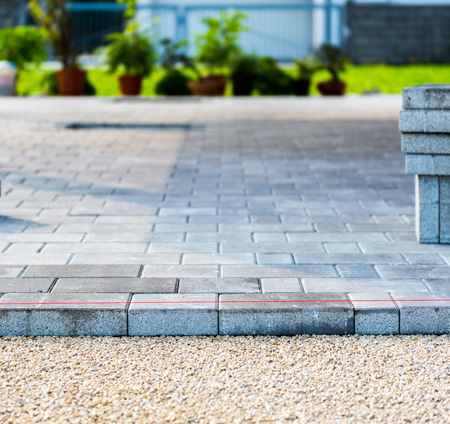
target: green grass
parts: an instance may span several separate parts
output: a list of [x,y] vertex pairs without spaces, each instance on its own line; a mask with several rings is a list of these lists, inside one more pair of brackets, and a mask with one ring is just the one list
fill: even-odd
[[[386,94],[399,94],[404,87],[430,83],[450,83],[450,65],[411,65],[399,66],[377,65],[364,65],[362,66],[350,66],[343,77],[347,84],[347,92],[359,94],[366,90],[378,90]],[[97,95],[104,96],[116,96],[120,94],[116,75],[109,74],[104,70],[88,70],[88,77],[97,90]],[[51,72],[47,70],[28,70],[21,75],[18,86],[18,93],[22,95],[31,95],[45,91],[41,83],[44,76]],[[142,95],[154,95],[154,87],[163,74],[163,70],[158,70],[144,80]],[[321,71],[314,75],[311,94],[317,94],[316,83],[328,79],[328,73]],[[293,68],[286,70],[295,77],[295,70]],[[232,93],[229,88],[226,93]]]

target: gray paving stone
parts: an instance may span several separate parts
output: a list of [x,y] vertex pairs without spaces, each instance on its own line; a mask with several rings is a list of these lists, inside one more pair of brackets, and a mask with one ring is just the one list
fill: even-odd
[[[275,294],[265,294],[219,295],[219,334],[224,335],[283,335],[306,334],[350,334],[354,333],[353,309],[344,295],[327,293],[315,294],[306,294],[302,293],[288,294],[279,293]],[[319,301],[323,299],[327,302],[314,302],[308,303],[304,301]]]
[[271,254],[294,253],[304,252],[311,253],[317,252],[323,254],[325,251],[321,243],[312,243],[308,242],[302,243],[274,242],[265,242],[243,243],[225,242],[220,244],[220,252],[226,254],[235,252],[244,253],[262,253]]
[[375,267],[378,273],[381,277],[386,279],[397,278],[410,278],[414,279],[429,278],[447,278],[449,275],[449,270],[448,266],[436,265],[388,265],[376,265]]
[[27,268],[22,277],[38,277],[42,278],[49,277],[121,277],[137,277],[140,270],[140,265],[34,265]]
[[133,296],[128,313],[128,334],[131,336],[148,336],[167,335],[176,336],[199,335],[218,335],[218,320],[217,295],[213,294],[139,294]]
[[121,264],[125,265],[138,264],[142,265],[157,264],[159,265],[166,264],[176,265],[180,263],[181,256],[180,254],[160,253],[149,253],[145,254],[131,253],[76,253],[71,260],[70,264],[99,264],[108,265],[106,264],[116,265]]
[[47,292],[50,288],[53,283],[54,279],[52,278],[0,278],[0,293],[11,293],[34,292]]
[[[176,286],[176,278],[59,278],[52,290],[52,293],[73,293],[77,292],[86,293],[174,293]],[[33,281],[36,279],[27,279],[29,281]],[[20,279],[19,282],[25,279]],[[0,291],[1,293],[1,284]]]
[[417,154],[450,154],[450,134],[430,134],[424,133],[420,134],[414,133],[406,133],[402,135],[402,151],[406,153]]
[[142,277],[176,278],[190,277],[201,278],[219,278],[219,266],[215,265],[146,265],[143,270]]
[[370,335],[395,334],[399,334],[399,310],[396,304],[388,293],[379,293],[369,292],[367,293],[349,293],[348,296],[353,306],[354,310],[355,334]]
[[259,293],[260,291],[258,279],[254,278],[181,278],[179,285],[179,293]]
[[406,154],[406,173],[414,175],[435,175],[450,175],[450,155],[437,155],[415,154]]
[[295,278],[308,277],[337,277],[337,274],[333,266],[329,265],[271,265],[222,265],[222,277],[229,277],[233,278],[240,277],[291,277]]
[[450,274],[448,279],[425,279],[425,282],[427,286],[430,290],[431,292],[435,292],[450,293]]
[[305,292],[380,292],[387,292],[392,290],[401,291],[409,290],[419,292],[427,292],[428,288],[423,282],[420,276],[415,278],[356,278],[302,278],[302,282]]
[[293,264],[293,260],[291,255],[289,254],[271,253],[259,253],[258,252],[257,257],[258,264],[266,265],[269,264]]
[[122,336],[127,334],[127,315],[126,308],[129,294],[107,294],[81,293],[71,294],[47,293],[43,294],[37,293],[11,293],[3,296],[0,300],[0,336],[20,335],[27,336],[78,336],[85,335],[108,336]]
[[299,279],[295,278],[261,278],[261,285],[262,293],[294,293],[303,292],[302,288],[299,282]]
[[403,133],[450,133],[450,110],[404,110],[400,112],[400,131]]
[[425,109],[429,110],[436,109],[450,109],[450,86],[442,84],[426,84],[418,86],[405,88],[402,90],[403,100],[403,105],[404,109]]
[[372,265],[356,264],[342,264],[335,266],[341,276],[344,278],[377,278],[379,277]]
[[437,254],[433,253],[424,254],[418,253],[412,253],[408,254],[404,254],[404,256],[408,262],[408,263],[413,264],[424,264],[435,265],[433,264],[441,265],[445,264],[444,260]]
[[392,297],[396,302],[400,311],[400,334],[450,334],[450,293],[438,293],[392,292]]
[[19,267],[10,267],[0,266],[0,278],[11,278],[18,277],[22,272],[24,268],[23,266]]
[[403,257],[397,254],[364,254],[360,253],[354,254],[350,253],[346,254],[334,254],[330,253],[326,254],[310,254],[302,253],[300,254],[294,254],[294,257],[296,264],[399,264],[406,263]]
[[254,255],[246,253],[224,254],[206,254],[188,253],[183,255],[183,264],[193,265],[210,264],[255,264],[255,259]]

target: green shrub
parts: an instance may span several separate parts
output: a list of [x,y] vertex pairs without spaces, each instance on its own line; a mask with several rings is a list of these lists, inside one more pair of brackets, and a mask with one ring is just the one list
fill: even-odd
[[261,95],[286,95],[293,94],[293,89],[292,78],[285,72],[279,68],[277,61],[269,57],[261,59],[258,76],[255,82],[255,87]]
[[235,75],[257,75],[259,71],[260,63],[260,59],[256,55],[252,55],[239,53],[235,53],[229,57],[229,65],[231,73]]
[[44,34],[42,30],[38,28],[23,26],[24,27],[7,28],[0,30],[0,60],[6,60],[15,64],[19,72],[25,69],[30,64],[38,66],[46,58],[45,41]]
[[164,75],[157,83],[155,89],[156,94],[161,95],[190,95],[191,93],[187,86],[187,82],[191,80],[182,71],[175,69],[166,71]]

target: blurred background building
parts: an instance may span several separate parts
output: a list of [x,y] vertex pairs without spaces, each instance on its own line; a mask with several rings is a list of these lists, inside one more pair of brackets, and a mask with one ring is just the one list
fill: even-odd
[[[280,61],[291,61],[295,57],[305,57],[324,42],[340,45],[347,49],[354,63],[379,63],[396,64],[419,63],[441,63],[450,62],[450,0],[250,0],[223,1],[219,0],[139,0],[138,18],[144,30],[152,31],[153,35],[160,38],[168,37],[174,40],[184,38],[190,41],[190,55],[195,53],[195,36],[204,31],[202,18],[215,15],[220,10],[231,8],[242,10],[248,17],[246,25],[251,30],[242,36],[241,44],[245,51],[264,56],[271,56]],[[111,0],[79,0],[70,4],[78,49],[84,53],[90,53],[103,44],[106,34],[123,30],[123,6],[115,3]],[[26,0],[0,0],[0,25],[21,25],[30,21],[26,11]]]

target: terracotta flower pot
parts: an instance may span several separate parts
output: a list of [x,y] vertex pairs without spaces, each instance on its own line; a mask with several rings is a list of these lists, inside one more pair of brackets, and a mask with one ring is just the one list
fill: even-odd
[[122,95],[127,96],[135,95],[135,96],[140,94],[142,86],[142,82],[143,76],[141,75],[130,74],[126,74],[119,77],[119,82],[120,88]]
[[66,69],[58,70],[57,75],[59,94],[64,96],[68,96],[83,95],[85,91],[86,77],[86,71],[82,69],[76,68],[70,68]]
[[340,81],[328,81],[326,82],[319,83],[318,82],[317,87],[320,93],[324,96],[343,96],[345,93],[346,88],[346,84],[344,82]]
[[227,81],[227,77],[220,75],[211,75],[204,77],[198,81],[189,81],[187,84],[193,95],[200,96],[223,96],[225,92]]

